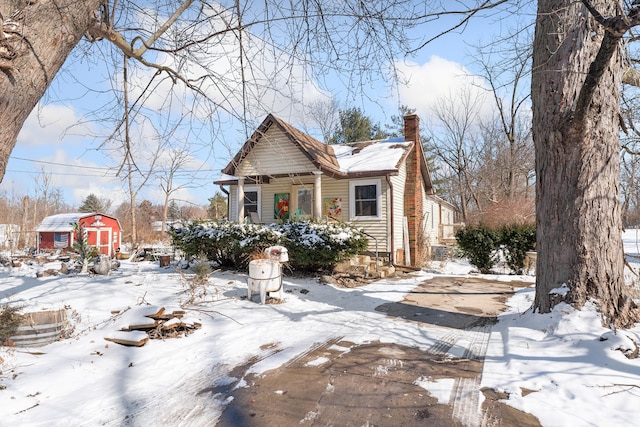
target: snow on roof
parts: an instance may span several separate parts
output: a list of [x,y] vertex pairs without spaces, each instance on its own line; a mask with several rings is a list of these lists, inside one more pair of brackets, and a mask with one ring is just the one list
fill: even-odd
[[398,141],[398,138],[388,140],[370,141],[361,143],[341,145],[341,144],[332,145],[334,151],[342,172],[349,173],[375,171],[386,171],[396,169],[402,157],[411,146],[412,142]]
[[74,226],[70,225],[77,222],[82,218],[93,215],[96,213],[78,212],[75,213],[67,213],[54,215],[44,218],[36,230],[39,232],[54,231],[61,232],[72,231]]

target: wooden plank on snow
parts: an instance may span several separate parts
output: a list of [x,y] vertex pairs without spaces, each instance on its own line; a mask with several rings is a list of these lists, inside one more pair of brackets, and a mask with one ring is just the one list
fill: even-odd
[[146,344],[149,340],[149,336],[145,332],[139,331],[118,331],[112,333],[106,337],[104,337],[105,340],[117,343],[122,345],[140,347]]

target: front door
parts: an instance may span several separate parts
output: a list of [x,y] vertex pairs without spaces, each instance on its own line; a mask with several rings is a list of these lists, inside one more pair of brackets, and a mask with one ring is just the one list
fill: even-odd
[[310,183],[306,185],[293,185],[293,193],[292,210],[294,219],[307,219],[313,217],[313,187]]

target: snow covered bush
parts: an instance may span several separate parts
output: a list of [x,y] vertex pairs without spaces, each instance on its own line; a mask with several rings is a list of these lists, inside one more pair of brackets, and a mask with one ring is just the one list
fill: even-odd
[[203,257],[214,262],[223,267],[234,267],[239,268],[248,265],[252,253],[262,250],[280,242],[281,236],[276,230],[256,224],[236,223],[227,221],[213,222],[192,223],[186,227],[172,228],[170,232],[174,246],[184,251],[186,255],[196,257]]
[[191,257],[203,256],[223,267],[246,268],[253,254],[263,252],[268,246],[281,245],[288,249],[290,261],[293,268],[303,270],[311,270],[328,268],[365,250],[368,242],[364,234],[350,225],[335,223],[304,221],[299,221],[268,225],[237,223],[226,221],[219,222],[205,222],[172,229],[171,232],[173,244]]
[[286,222],[279,226],[283,236],[283,244],[289,251],[290,264],[297,270],[315,270],[331,268],[337,264],[367,249],[368,240],[365,235],[357,229],[347,224],[341,223],[302,221]]

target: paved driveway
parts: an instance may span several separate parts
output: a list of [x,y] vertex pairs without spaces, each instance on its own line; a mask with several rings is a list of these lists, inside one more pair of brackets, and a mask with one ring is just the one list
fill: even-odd
[[[233,397],[218,422],[219,427],[322,426],[493,426],[503,425],[538,426],[538,419],[500,403],[500,394],[486,389],[484,403],[480,407],[480,380],[491,328],[500,312],[504,310],[504,303],[517,286],[529,286],[529,283],[491,281],[482,279],[438,276],[422,283],[399,302],[383,304],[375,308],[397,321],[418,322],[426,327],[441,328],[446,332],[427,350],[395,344],[374,342],[360,346],[336,337],[318,345],[281,367],[258,377],[244,374],[257,361],[250,361],[244,366],[236,368],[235,376],[244,379],[250,386],[217,391]],[[448,384],[443,396],[432,396],[415,378],[421,378],[431,384]]]

